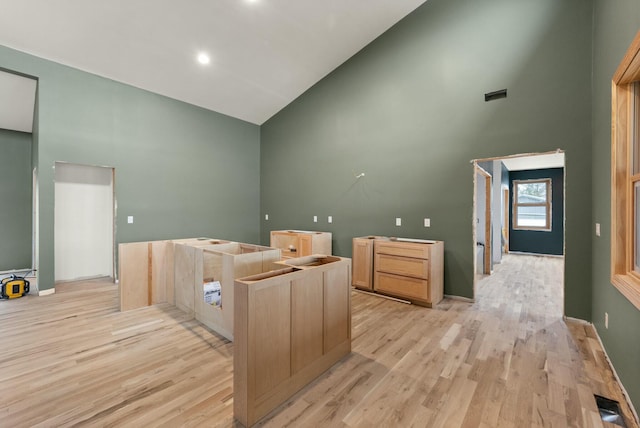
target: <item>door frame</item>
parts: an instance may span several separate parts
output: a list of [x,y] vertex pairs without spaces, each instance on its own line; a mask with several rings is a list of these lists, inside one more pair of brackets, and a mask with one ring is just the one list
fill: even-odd
[[[566,264],[566,220],[567,216],[566,193],[566,178],[567,174],[566,157],[566,152],[560,148],[556,150],[546,152],[528,153],[516,154],[487,158],[473,159],[471,162],[474,167],[473,172],[474,193],[473,196],[473,234],[472,239],[474,259],[473,268],[473,288],[475,297],[477,283],[475,254],[477,237],[476,224],[475,220],[477,217],[476,212],[477,208],[476,203],[476,178],[478,162],[485,162],[498,160],[502,161],[507,159],[529,157],[561,153],[565,153],[565,158],[563,168],[564,183],[563,192],[563,210],[564,214],[563,221],[563,271]],[[562,309],[564,314],[564,305],[566,281],[563,275]],[[504,221],[508,230],[509,225],[509,219],[508,214]],[[510,202],[507,197],[505,204],[508,211]],[[507,229],[507,253],[508,251],[508,231]],[[506,188],[507,196],[509,196],[509,189]]]
[[[483,273],[483,274],[490,275],[492,270],[492,236],[491,232],[492,210],[491,201],[492,179],[492,175],[478,165],[476,161],[475,166],[476,173],[481,175],[485,178],[484,182],[485,192],[485,203],[484,224],[480,226],[484,228],[485,235]],[[477,218],[476,204],[474,204],[474,218]],[[476,186],[475,188],[477,192],[478,183],[476,181]]]
[[502,226],[502,231],[505,241],[503,248],[503,252],[508,255],[509,251],[509,227],[510,223],[509,212],[510,205],[509,200],[509,187],[505,188],[502,188],[503,203],[503,207],[504,223]]
[[[117,220],[116,216],[117,212],[117,205],[115,189],[116,185],[115,180],[115,167],[104,165],[86,164],[74,162],[60,161],[54,161],[54,168],[58,164],[83,166],[87,167],[102,168],[109,169],[111,172],[111,191],[112,197],[111,212],[112,216],[111,233],[112,240],[111,245],[111,279],[115,281],[117,277],[116,250],[116,224]],[[75,281],[80,280],[91,279],[93,278],[79,278],[69,281]],[[66,280],[54,281],[59,283],[70,282]],[[55,191],[54,191],[54,205],[56,200]],[[55,178],[54,180],[54,187],[55,189]]]

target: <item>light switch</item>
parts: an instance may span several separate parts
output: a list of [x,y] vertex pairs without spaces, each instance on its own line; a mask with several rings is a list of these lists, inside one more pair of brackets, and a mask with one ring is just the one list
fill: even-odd
[[401,218],[396,218],[396,223],[395,221],[396,226],[401,226]]
[[132,216],[128,216],[127,219],[127,223],[130,224],[134,223],[134,217]]

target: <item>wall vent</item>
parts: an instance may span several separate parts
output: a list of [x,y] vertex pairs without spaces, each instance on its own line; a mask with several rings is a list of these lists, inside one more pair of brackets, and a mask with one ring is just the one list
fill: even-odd
[[484,98],[485,96],[485,102],[508,97],[507,96],[507,89],[504,89],[496,91],[493,92],[485,93]]

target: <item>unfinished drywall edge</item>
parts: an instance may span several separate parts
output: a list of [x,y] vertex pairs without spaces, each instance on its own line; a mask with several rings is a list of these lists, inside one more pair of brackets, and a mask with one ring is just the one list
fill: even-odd
[[49,289],[38,291],[38,296],[43,296],[50,295],[55,293],[55,288],[50,288],[52,289]]

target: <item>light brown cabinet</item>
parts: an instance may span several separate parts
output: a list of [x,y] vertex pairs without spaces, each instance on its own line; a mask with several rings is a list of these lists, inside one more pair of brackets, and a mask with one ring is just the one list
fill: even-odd
[[332,234],[329,232],[305,231],[299,230],[277,230],[270,233],[270,246],[281,250],[283,259],[308,256],[316,254],[325,255],[332,255]]
[[372,236],[353,238],[352,249],[353,268],[352,277],[352,284],[359,289],[373,290],[373,258],[374,240],[376,237]]
[[292,259],[278,263],[283,269],[235,280],[234,357],[234,415],[244,426],[251,426],[351,351],[350,259],[333,256],[312,256]]
[[[160,241],[142,242],[119,244],[119,270],[120,310],[124,311],[160,303],[170,303],[189,314],[193,314],[197,320],[228,339],[233,341],[234,280],[238,278],[268,271],[274,269],[274,263],[281,260],[280,250],[256,245],[206,238],[195,238]],[[204,301],[204,283],[219,282],[219,305]]]
[[443,271],[444,243],[440,241],[432,241],[413,239],[378,237],[362,237],[353,239],[353,283],[355,287],[405,299],[417,304],[431,307],[441,301],[443,297]]

